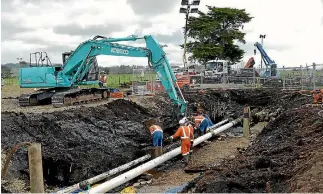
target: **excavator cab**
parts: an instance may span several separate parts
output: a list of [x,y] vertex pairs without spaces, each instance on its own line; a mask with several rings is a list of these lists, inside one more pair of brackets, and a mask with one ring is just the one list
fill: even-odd
[[[83,80],[88,81],[95,81],[99,79],[99,68],[96,57],[92,57],[91,60],[92,58],[92,63],[87,65],[91,65],[90,69],[86,75],[84,76]],[[62,53],[62,57],[63,65],[62,70],[64,67],[64,65],[69,56],[74,52],[72,51],[68,51],[70,52],[66,52]]]
[[33,53],[30,53],[30,62],[29,66],[31,67],[46,66],[52,66],[51,62],[47,54],[47,52],[37,52]]

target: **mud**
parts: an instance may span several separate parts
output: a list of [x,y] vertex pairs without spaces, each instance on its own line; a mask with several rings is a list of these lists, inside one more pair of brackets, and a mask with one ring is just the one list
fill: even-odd
[[[1,123],[2,126],[1,131],[2,134],[1,143],[3,150],[8,150],[18,143],[26,141],[42,143],[44,177],[46,185],[58,187],[71,185],[104,172],[128,162],[147,153],[145,149],[151,145],[151,136],[143,125],[142,121],[149,118],[154,117],[168,118],[167,111],[164,116],[162,112],[154,113],[132,102],[124,100],[117,100],[113,102],[96,107],[82,108],[76,110],[69,110],[50,113],[37,114],[27,113],[2,112]],[[13,157],[12,165],[9,170],[11,174],[15,175],[28,184],[28,161],[26,149],[19,149]]]
[[[317,108],[299,108],[289,110],[283,113],[266,127],[262,131],[244,153],[231,160],[227,160],[215,169],[209,171],[199,180],[192,184],[190,190],[196,192],[216,193],[233,192],[303,192],[323,192],[323,184],[321,184],[323,170],[322,159],[318,156],[322,156],[323,136],[323,118],[317,113],[323,109]],[[307,172],[312,169],[312,173]]]
[[237,118],[242,116],[244,107],[250,106],[251,110],[251,125],[264,121],[266,122],[272,120],[284,111],[289,109],[298,107],[305,104],[311,103],[313,100],[311,97],[303,95],[298,92],[285,91],[269,89],[256,89],[254,90],[221,90],[207,91],[203,94],[191,93],[184,93],[184,97],[189,103],[189,109],[192,113],[199,106],[206,111],[214,122],[220,121],[226,118]]
[[[2,112],[2,137],[1,141],[2,149],[6,150],[23,141],[42,142],[44,178],[49,191],[52,187],[68,186],[104,172],[128,162],[145,154],[151,143],[151,137],[144,125],[144,121],[154,117],[166,132],[165,137],[173,133],[176,128],[172,103],[166,95],[144,98],[129,98],[129,100],[118,100],[92,107],[84,106],[59,111],[49,110],[42,113],[35,113],[16,111]],[[236,118],[242,116],[244,106],[251,106],[253,123],[264,121],[276,121],[275,118],[284,111],[310,102],[312,98],[296,93],[267,90],[220,90],[218,91],[210,91],[204,94],[190,93],[184,93],[185,98],[190,104],[188,108],[189,112],[195,111],[198,103],[207,111],[214,122],[229,118]],[[21,149],[15,154],[9,173],[23,181],[28,185],[28,170],[26,149]],[[16,191],[2,183],[2,191],[22,192],[29,189],[25,186],[23,191]],[[262,114],[255,114],[261,112]]]

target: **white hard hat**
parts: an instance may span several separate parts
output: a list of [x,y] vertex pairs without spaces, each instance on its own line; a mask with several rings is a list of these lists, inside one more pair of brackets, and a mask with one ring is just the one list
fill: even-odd
[[184,124],[188,121],[186,117],[182,118],[179,122],[179,124]]

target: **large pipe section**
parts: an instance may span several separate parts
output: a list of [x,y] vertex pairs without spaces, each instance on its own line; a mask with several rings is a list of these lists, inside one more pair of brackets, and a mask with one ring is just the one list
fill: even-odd
[[146,155],[130,162],[118,167],[106,172],[91,178],[63,189],[64,190],[57,191],[58,194],[65,193],[69,193],[76,190],[85,188],[87,186],[98,182],[109,177],[132,167],[151,158],[151,155],[149,154]]
[[[92,194],[93,193],[102,193],[107,192],[121,185],[151,169],[152,169],[168,160],[172,159],[173,158],[181,153],[181,147],[179,147],[175,149],[164,154],[137,167],[118,176],[95,187],[89,190],[88,193]],[[212,130],[206,134],[194,140],[194,142],[193,146],[195,146],[209,139],[214,135],[219,133],[241,122],[243,118],[240,118],[233,121],[213,130]]]
[[[128,169],[134,166],[151,158],[151,156],[152,155],[148,154],[147,155],[132,161],[128,163],[118,167],[106,172],[91,178],[81,182],[65,188],[56,192],[59,194],[66,193],[74,192],[73,191],[84,188],[89,185],[91,185],[109,177],[123,171]],[[224,124],[230,120],[226,119],[216,124],[209,128],[209,129],[213,129]],[[171,148],[171,146],[168,148],[166,148],[167,151],[167,149]]]

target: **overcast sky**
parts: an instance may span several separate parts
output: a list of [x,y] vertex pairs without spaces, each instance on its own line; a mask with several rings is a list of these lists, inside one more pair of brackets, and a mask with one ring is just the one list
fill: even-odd
[[[16,62],[18,56],[29,62],[29,53],[42,50],[47,51],[52,62],[61,62],[61,53],[76,48],[78,44],[97,35],[101,35],[109,37],[124,37],[134,34],[139,35],[148,34],[155,35],[158,41],[169,46],[165,50],[171,63],[180,63],[182,59],[182,51],[178,45],[183,42],[182,28],[184,24],[184,15],[179,13],[179,9],[181,0],[41,0],[1,0],[1,63]],[[296,66],[315,63],[323,63],[323,0],[201,0],[199,10],[206,11],[206,5],[225,7],[244,8],[255,18],[248,24],[244,28],[247,43],[241,47],[247,52],[244,57],[245,61],[253,55],[254,43],[259,40],[259,33],[268,35],[264,41],[264,46],[269,56],[280,66]],[[106,56],[98,56],[99,65],[107,66],[125,64],[146,64],[148,59]],[[142,41],[126,43],[136,46],[142,46]],[[260,63],[259,52],[256,53],[256,63]]]

